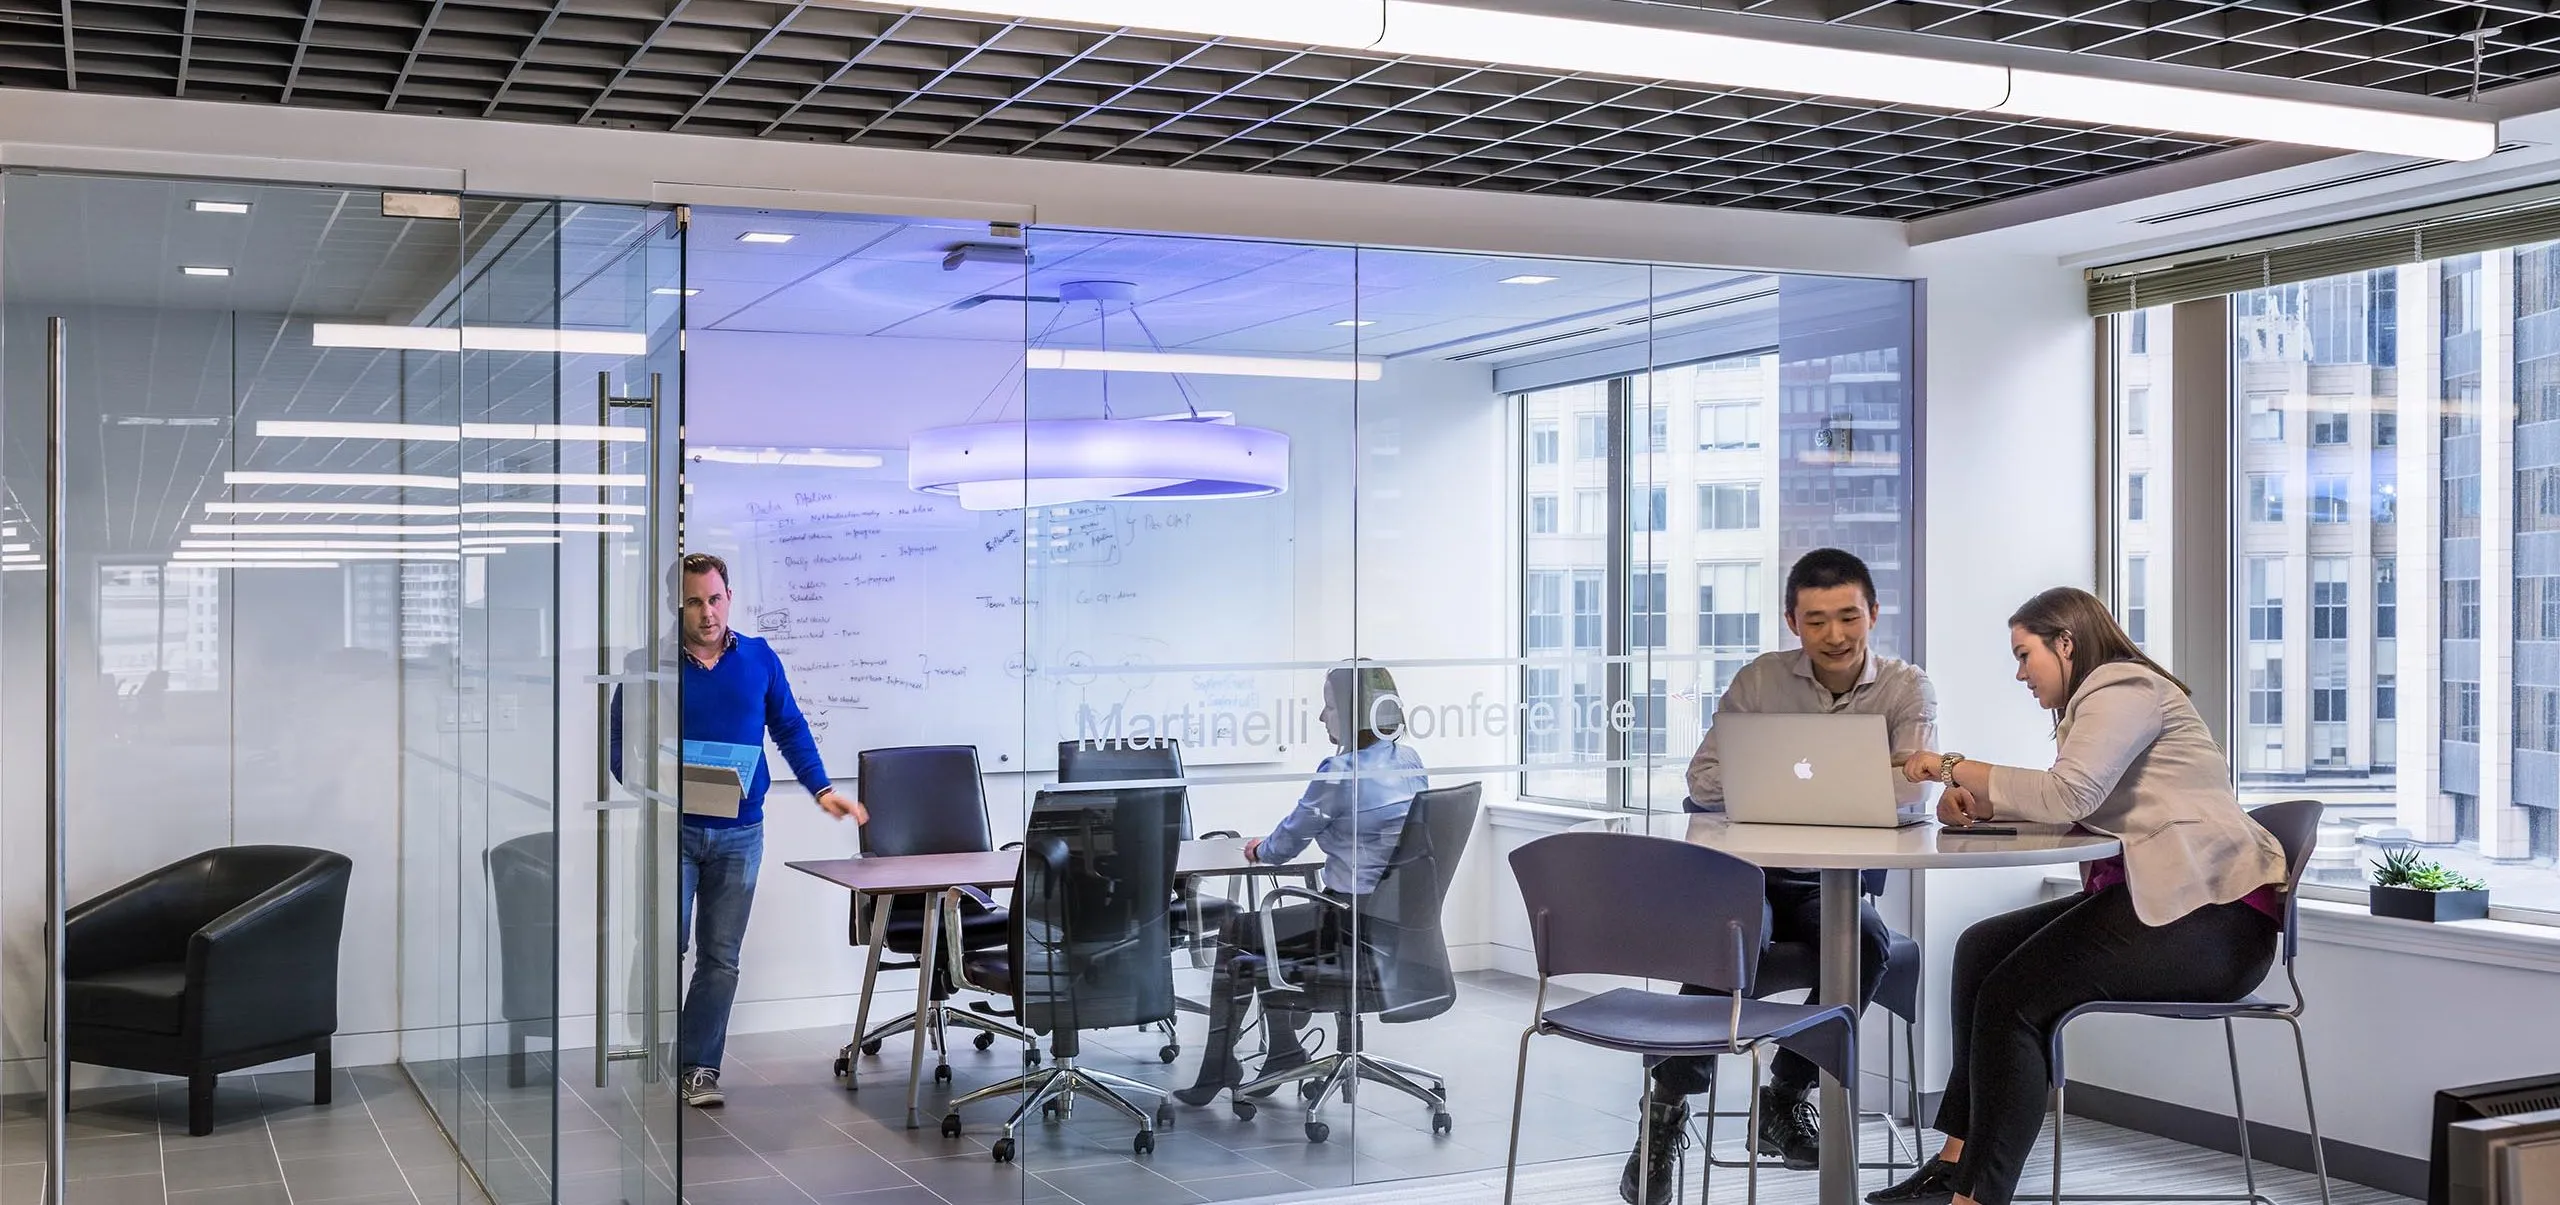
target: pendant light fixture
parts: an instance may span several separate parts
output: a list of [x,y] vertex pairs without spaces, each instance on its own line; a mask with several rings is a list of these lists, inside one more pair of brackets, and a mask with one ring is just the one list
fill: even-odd
[[[1109,412],[1107,368],[1104,412],[1101,418],[972,423],[922,430],[909,442],[909,486],[917,491],[957,497],[964,510],[991,511],[1105,500],[1189,500],[1270,496],[1287,489],[1289,440],[1282,432],[1236,424],[1232,412],[1199,410],[1177,374],[1172,379],[1185,398],[1182,412],[1120,419]],[[1074,281],[1059,286],[1060,301],[1067,305],[1094,304],[1101,330],[1115,312],[1127,315],[1146,338],[1150,356],[1168,357],[1135,308],[1136,286],[1123,281]],[[1025,368],[1087,369],[1086,364],[1067,364],[1047,349],[1033,349]]]

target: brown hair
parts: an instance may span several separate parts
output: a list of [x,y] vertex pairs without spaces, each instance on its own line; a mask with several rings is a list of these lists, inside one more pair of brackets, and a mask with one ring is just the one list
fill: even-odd
[[[2069,636],[2075,644],[2069,660],[2063,697],[2066,705],[2092,673],[2102,666],[2128,661],[2145,667],[2191,695],[2187,685],[2144,653],[2120,625],[2102,601],[2087,591],[2071,587],[2057,587],[2041,592],[2019,607],[2009,620],[2011,627],[2021,628],[2051,644],[2060,637]],[[2054,709],[2057,724],[2062,719],[2063,708]]]
[[709,572],[718,572],[725,589],[733,590],[727,564],[723,558],[709,553],[690,553],[682,556],[670,571],[667,584],[670,603],[680,610],[684,599],[684,576]]

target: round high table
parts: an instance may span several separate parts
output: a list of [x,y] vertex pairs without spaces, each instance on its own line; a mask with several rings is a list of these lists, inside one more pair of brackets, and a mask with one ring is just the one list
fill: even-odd
[[[2066,826],[2016,824],[2017,836],[1969,836],[1945,830],[1934,822],[1897,829],[1734,823],[1714,813],[1653,813],[1611,819],[1626,830],[1684,840],[1731,854],[1766,869],[1798,869],[1819,871],[1822,921],[1818,1003],[1855,1005],[1858,995],[1860,929],[1859,876],[1861,871],[2017,867],[2087,862],[2119,854],[2122,845],[2115,838],[2071,830]],[[1854,1088],[1825,1073],[1821,1079],[1819,1201],[1824,1205],[1857,1205],[1858,1157]]]

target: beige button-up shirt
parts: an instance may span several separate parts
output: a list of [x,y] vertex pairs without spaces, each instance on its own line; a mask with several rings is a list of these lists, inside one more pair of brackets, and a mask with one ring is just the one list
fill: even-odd
[[2122,839],[2128,887],[2137,916],[2147,925],[2163,926],[2204,905],[2235,902],[2265,885],[2285,883],[2287,866],[2281,844],[2238,806],[2228,759],[2188,698],[2176,685],[2138,662],[2117,662],[2093,670],[2065,706],[2055,761],[2049,770],[1993,766],[1985,798],[1995,819],[2070,824]]
[[[1897,757],[1935,748],[1937,707],[1934,689],[1924,672],[1912,664],[1871,652],[1860,678],[1847,694],[1836,696],[1816,679],[1809,655],[1800,648],[1765,653],[1738,672],[1718,702],[1715,715],[1751,713],[1808,714],[1871,714],[1886,717],[1892,753]],[[1689,766],[1687,780],[1691,810],[1722,811],[1724,797],[1716,726],[1711,721]],[[1915,806],[1927,798],[1928,784],[1910,784],[1896,774],[1898,803]]]

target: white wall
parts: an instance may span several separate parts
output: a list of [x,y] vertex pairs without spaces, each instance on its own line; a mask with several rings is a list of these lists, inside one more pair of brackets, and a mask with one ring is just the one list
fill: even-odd
[[[2050,721],[2013,677],[2005,618],[2032,594],[2055,585],[2091,586],[2096,562],[2096,422],[2091,383],[2092,334],[2078,276],[2044,259],[1950,252],[1924,255],[1928,398],[1925,414],[1924,510],[1926,667],[1939,693],[1942,741],[1951,750],[1993,762],[2038,766],[2051,764]],[[1927,950],[1929,992],[1924,1083],[1934,1090],[1949,1069],[1944,990],[1956,936],[1976,919],[2034,902],[2043,872],[1973,870],[1928,873],[1911,932]]]

